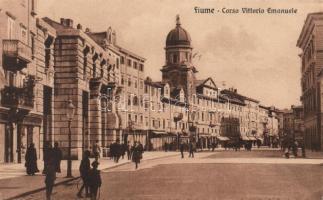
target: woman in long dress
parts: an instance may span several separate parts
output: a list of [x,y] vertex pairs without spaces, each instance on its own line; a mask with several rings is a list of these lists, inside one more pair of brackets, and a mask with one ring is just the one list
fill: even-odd
[[29,175],[35,175],[36,172],[39,172],[37,165],[37,155],[36,150],[34,146],[34,143],[31,143],[27,150],[25,157],[25,161],[26,173]]

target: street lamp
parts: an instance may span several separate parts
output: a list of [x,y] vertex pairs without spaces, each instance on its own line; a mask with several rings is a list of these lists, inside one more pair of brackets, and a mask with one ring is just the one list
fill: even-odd
[[69,131],[68,138],[68,152],[67,169],[67,178],[71,178],[72,176],[72,167],[71,150],[71,123],[74,116],[75,111],[75,107],[72,102],[72,100],[68,100],[66,110],[66,114],[68,121],[68,127]]

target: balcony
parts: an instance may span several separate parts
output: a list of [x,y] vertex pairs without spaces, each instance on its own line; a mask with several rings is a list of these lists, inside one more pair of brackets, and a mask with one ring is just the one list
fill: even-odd
[[210,121],[209,126],[209,127],[213,128],[218,124],[216,122],[212,121]]
[[25,81],[24,86],[20,88],[21,87],[9,86],[5,86],[3,90],[1,92],[1,103],[3,106],[11,108],[17,110],[25,110],[29,111],[33,109],[34,105],[34,98],[35,100],[34,91],[35,81],[32,77],[28,77]]
[[5,70],[12,71],[14,72],[22,70],[22,69],[27,67],[27,64],[31,62],[31,48],[25,44],[18,40],[3,40],[3,66]]

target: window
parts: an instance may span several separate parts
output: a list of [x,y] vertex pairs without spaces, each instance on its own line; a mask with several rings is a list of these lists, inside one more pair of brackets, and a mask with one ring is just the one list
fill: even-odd
[[132,62],[129,58],[127,61],[127,64],[130,68],[132,66]]
[[133,101],[133,105],[138,106],[138,97],[136,96],[134,96]]
[[128,114],[128,120],[131,121],[131,114]]
[[8,32],[8,39],[15,39],[15,35],[14,26],[15,22],[14,19],[8,16],[8,30],[7,28]]
[[124,78],[125,77],[121,76],[121,85],[124,85],[125,83]]
[[35,53],[35,35],[33,34],[31,34],[31,45],[32,55],[32,59],[34,59]]
[[137,88],[137,80],[135,80],[134,83],[135,88]]
[[128,85],[130,88],[131,84],[131,78],[129,76],[128,81]]
[[128,95],[128,106],[131,106],[131,97],[132,96]]
[[174,54],[173,57],[173,63],[177,63],[178,62],[178,58],[177,54]]
[[124,64],[124,58],[125,57],[121,56],[120,63],[123,64]]
[[140,81],[140,89],[143,89],[143,81]]
[[133,62],[133,65],[134,69],[137,69],[137,62]]
[[139,70],[142,71],[144,71],[144,67],[143,64],[140,64],[139,66]]
[[119,69],[119,58],[116,58],[116,68]]
[[145,93],[148,93],[148,87],[149,86],[145,85]]

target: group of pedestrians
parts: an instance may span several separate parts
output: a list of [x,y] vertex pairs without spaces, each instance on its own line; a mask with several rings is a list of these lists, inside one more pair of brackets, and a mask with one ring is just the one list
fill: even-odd
[[110,158],[114,160],[115,163],[118,163],[120,158],[124,159],[124,158],[127,153],[127,159],[130,160],[135,163],[135,168],[137,169],[141,159],[144,151],[144,147],[143,146],[139,141],[135,141],[131,147],[129,140],[127,143],[121,144],[119,139],[117,139],[116,142],[112,143],[110,146]]
[[123,160],[125,155],[127,152],[128,159],[130,159],[130,148],[128,144],[120,144],[120,140],[118,138],[115,142],[110,145],[110,155],[111,159],[113,159],[115,163],[118,163],[120,158],[121,156]]
[[184,154],[185,148],[186,150],[188,145],[188,147],[189,157],[194,158],[194,151],[196,151],[196,143],[195,143],[191,141],[187,144],[183,142],[185,141],[181,141],[179,148],[181,153],[181,158],[184,158]]
[[92,200],[96,200],[97,198],[98,191],[101,186],[102,182],[100,172],[100,170],[98,170],[99,163],[97,158],[91,163],[92,167],[91,169],[90,162],[90,150],[89,152],[88,150],[83,153],[83,157],[80,164],[79,169],[81,178],[83,182],[83,183],[79,190],[77,194],[78,197],[80,198],[84,197],[82,195],[83,190],[85,190],[85,193],[86,197],[90,197],[91,199]]
[[[50,200],[52,192],[56,178],[56,173],[60,173],[61,172],[61,168],[60,166],[62,158],[62,152],[57,141],[54,144],[54,149],[51,144],[52,143],[46,142],[43,149],[44,167],[42,172],[45,176],[46,194],[46,200]],[[31,143],[28,148],[25,157],[25,163],[26,171],[27,175],[35,175],[35,173],[39,172],[39,170],[37,164],[37,154],[36,149],[34,143]]]

